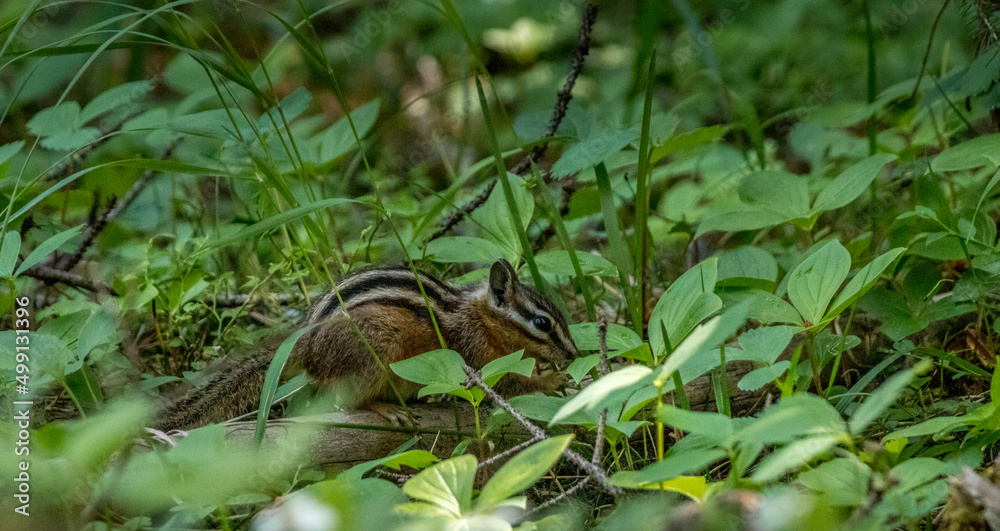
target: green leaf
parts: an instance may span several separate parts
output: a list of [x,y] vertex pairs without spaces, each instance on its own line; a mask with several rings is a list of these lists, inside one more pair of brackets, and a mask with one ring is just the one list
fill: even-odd
[[281,374],[296,343],[300,338],[321,323],[316,323],[300,329],[284,340],[278,348],[268,366],[263,384],[256,421],[254,440],[256,447],[260,447],[266,429],[267,421],[280,381]]
[[784,215],[788,220],[810,215],[808,185],[805,178],[791,173],[779,170],[765,170],[752,173],[744,178],[739,185],[739,196],[748,205],[769,210]]
[[82,327],[77,341],[78,355],[81,359],[88,355],[93,348],[100,345],[111,343],[117,343],[119,340],[118,333],[114,322],[109,314],[101,308],[93,312]]
[[734,421],[730,418],[716,412],[699,412],[686,410],[665,404],[659,408],[658,419],[663,423],[690,433],[702,435],[718,446],[726,446],[728,441],[732,438],[734,431]]
[[464,360],[460,354],[452,350],[444,349],[439,349],[391,364],[390,368],[398,375],[407,380],[424,385],[418,394],[418,398],[429,394],[446,393],[461,387],[467,378],[463,368]]
[[535,482],[553,466],[568,446],[573,437],[572,435],[563,435],[543,440],[518,453],[496,472],[482,490],[476,501],[475,508],[481,511],[489,511],[495,506],[501,503],[511,496],[527,488]]
[[[506,251],[501,255],[512,262],[517,262],[520,257],[521,250],[521,241],[514,224],[511,212],[502,186],[496,186],[483,206],[476,210],[472,217],[481,224],[484,238],[498,244]],[[517,207],[520,218],[520,227],[527,227],[532,217],[534,209],[534,200],[524,179],[513,174],[508,174],[513,200]]]
[[839,436],[846,432],[846,427],[840,415],[827,400],[812,394],[801,394],[783,398],[776,404],[765,410],[758,419],[736,433],[735,440],[745,444],[772,444],[788,442],[804,435],[835,434]]
[[694,149],[705,144],[720,138],[727,132],[730,126],[720,125],[699,128],[683,133],[675,135],[665,141],[654,149],[651,154],[650,163],[654,163],[666,156],[676,152],[689,152]]
[[522,359],[524,351],[519,351],[492,361],[488,363],[482,368],[481,375],[486,384],[491,386],[497,383],[504,374],[511,373],[520,374],[527,377],[531,375],[535,365],[535,358],[529,358]]
[[475,457],[469,454],[446,460],[422,471],[407,481],[403,486],[403,491],[412,498],[427,502],[434,506],[439,508],[452,518],[459,518],[470,510],[472,497],[472,488],[475,475],[477,462]]
[[344,198],[330,198],[294,208],[269,217],[261,221],[234,231],[229,232],[210,239],[192,255],[196,255],[237,243],[243,243],[254,240],[258,236],[317,211],[337,205],[356,201]]
[[[276,123],[279,128],[284,128],[283,119],[289,123],[307,109],[311,100],[311,93],[304,87],[300,87],[293,92],[282,99],[277,106],[273,107],[257,119],[257,127],[259,131],[264,132],[274,130]],[[353,141],[353,134],[350,139]],[[362,135],[365,133],[358,131]]]
[[787,222],[794,218],[782,213],[759,207],[749,207],[741,206],[736,209],[710,216],[699,223],[696,238],[710,231],[747,231],[761,229],[779,225]]
[[[541,253],[535,256],[536,263],[541,272],[554,275],[575,276],[575,272],[568,251],[560,250]],[[576,255],[584,275],[591,276],[617,276],[617,270],[611,262],[598,255],[585,252],[577,252]]]
[[566,371],[579,386],[583,379],[588,374],[590,370],[597,366],[600,362],[600,354],[592,354],[587,356],[579,357],[571,362]]
[[574,396],[564,405],[560,409],[552,419],[551,424],[563,421],[578,411],[586,411],[590,412],[604,410],[606,405],[618,401],[624,401],[632,392],[641,387],[639,383],[651,375],[652,370],[647,367],[639,365],[629,365],[603,376]]
[[2,165],[8,161],[14,156],[18,154],[25,144],[25,141],[20,140],[0,146],[0,165]]
[[681,452],[677,452],[661,461],[649,465],[638,471],[622,471],[614,474],[610,482],[615,485],[626,488],[639,488],[649,485],[654,485],[693,472],[701,470],[713,463],[726,457],[726,452],[720,449],[694,449]]
[[19,275],[29,268],[45,259],[49,254],[53,252],[80,232],[82,225],[80,225],[54,235],[42,243],[27,256],[15,272],[15,276]]
[[104,396],[96,375],[89,365],[84,364],[64,377],[64,387],[71,396],[75,403],[82,409],[84,413],[89,414],[100,410],[104,402]]
[[791,363],[787,360],[783,360],[768,366],[756,369],[743,376],[737,384],[738,388],[744,391],[755,391],[774,381],[778,378],[790,367]]
[[766,483],[777,479],[785,473],[798,468],[830,450],[840,441],[841,435],[822,435],[805,438],[791,443],[764,459],[750,478],[757,483]]
[[[330,127],[315,136],[318,143],[318,160],[321,165],[331,163],[358,146],[348,118],[344,116]],[[351,112],[351,117],[357,130],[358,137],[362,139],[375,123],[379,109],[379,100],[376,99],[361,106]]]
[[925,421],[900,429],[890,432],[883,437],[883,441],[896,439],[948,433],[960,427],[965,427],[966,423],[963,417],[946,416],[931,418]]
[[19,232],[15,231],[9,231],[4,237],[2,247],[0,247],[0,276],[5,277],[11,276],[14,270],[17,261],[21,243],[21,238]]
[[857,273],[834,300],[830,309],[823,318],[823,322],[829,322],[855,302],[872,288],[880,276],[906,249],[902,248],[896,248],[885,253],[876,258]]
[[721,297],[727,307],[742,303],[749,304],[750,312],[748,317],[764,323],[788,323],[802,326],[802,318],[792,305],[772,293],[757,289],[744,292],[723,293]]
[[79,123],[84,124],[105,113],[119,107],[131,104],[144,98],[154,89],[153,80],[142,80],[122,84],[105,91],[94,98],[84,107],[79,117]]
[[764,281],[762,286],[753,285],[762,289],[772,289],[777,280],[778,266],[774,257],[767,251],[754,246],[745,245],[724,253],[719,257],[718,266],[718,284],[722,285],[727,280],[724,285],[743,285],[739,280],[750,279]]
[[342,479],[349,482],[360,481],[366,473],[379,466],[384,466],[398,470],[404,465],[417,469],[424,469],[438,461],[438,458],[431,453],[425,450],[410,450],[406,451],[356,465],[338,475],[338,479]]
[[862,194],[879,174],[884,166],[898,157],[894,155],[886,154],[875,154],[860,161],[849,167],[821,190],[813,206],[813,212],[819,212],[839,208],[848,204]]
[[935,157],[931,164],[931,169],[936,172],[957,171],[973,169],[988,165],[996,167],[1000,165],[1000,134],[992,134],[977,137],[963,142],[944,151]]
[[[648,325],[650,344],[657,358],[661,358],[663,354],[676,348],[687,336],[696,325],[721,309],[722,305],[721,299],[713,293],[717,277],[717,259],[713,257],[702,262],[687,271],[672,283],[656,304],[650,316]],[[663,337],[665,328],[667,337]]]
[[[565,397],[534,395],[523,395],[510,398],[509,402],[518,412],[529,418],[540,422],[549,423],[564,404],[569,400]],[[586,426],[596,426],[596,417],[580,412],[578,412],[563,420],[559,423]]]
[[[609,352],[615,352],[631,350],[642,345],[642,339],[631,329],[621,325],[609,323],[606,334],[606,342]],[[599,332],[599,327],[597,323],[583,323],[570,325],[569,329],[574,342],[580,350],[587,350],[596,351],[600,349]]]
[[791,328],[786,326],[775,326],[773,327],[762,327],[750,330],[741,335],[738,341],[748,359],[769,365],[774,363],[788,345],[793,337],[793,332]]
[[925,360],[915,367],[893,375],[865,400],[852,415],[849,422],[850,432],[854,435],[858,435],[893,403],[919,373],[926,371],[931,365],[930,361]]
[[745,323],[749,309],[747,305],[739,305],[728,310],[707,322],[697,327],[688,336],[667,358],[665,363],[658,369],[656,377],[658,381],[664,381],[669,377],[694,355],[699,354],[722,343]]
[[442,263],[476,263],[491,264],[499,258],[508,256],[509,252],[499,245],[493,242],[482,238],[465,236],[441,237],[428,243],[426,253],[430,259]]
[[814,469],[805,471],[799,474],[797,479],[799,483],[821,494],[825,503],[834,506],[859,506],[867,502],[869,482],[872,470],[854,458],[837,458],[822,464]]
[[609,131],[586,139],[568,148],[552,167],[551,172],[553,178],[559,179],[578,172],[602,162],[627,146],[638,136],[634,130],[627,130]]
[[806,327],[816,326],[822,319],[830,302],[845,279],[850,269],[851,258],[849,253],[836,239],[821,244],[795,268],[790,273],[788,279],[788,294],[790,300],[806,321]]
[[28,121],[27,126],[29,133],[39,137],[43,137],[66,131],[78,130],[79,125],[80,107],[78,103],[70,101],[61,103],[58,106],[50,107],[38,112]]

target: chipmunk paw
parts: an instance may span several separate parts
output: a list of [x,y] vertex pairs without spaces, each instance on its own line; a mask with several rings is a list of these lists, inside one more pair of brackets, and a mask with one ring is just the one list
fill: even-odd
[[393,426],[412,427],[415,425],[415,420],[410,411],[398,405],[382,402],[372,402],[365,408],[387,419]]

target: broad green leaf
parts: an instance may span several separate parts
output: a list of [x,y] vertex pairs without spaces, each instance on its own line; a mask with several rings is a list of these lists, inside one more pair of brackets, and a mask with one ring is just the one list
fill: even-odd
[[463,369],[464,360],[460,354],[452,350],[444,349],[439,349],[391,364],[390,368],[398,375],[407,380],[427,386],[420,390],[418,397],[439,393],[445,393],[460,387],[468,378]]
[[600,163],[627,146],[638,136],[634,130],[609,131],[583,140],[567,149],[556,163],[552,166],[551,173],[554,178],[559,179]]
[[153,90],[154,84],[152,80],[142,80],[122,84],[112,88],[98,95],[85,105],[79,117],[79,123],[84,124],[109,111],[122,106],[131,104],[144,98]]
[[682,151],[687,152],[693,149],[722,137],[729,128],[729,126],[719,125],[704,127],[683,133],[674,135],[658,146],[654,148],[651,154],[650,162],[654,163],[664,157],[673,153]]
[[766,170],[755,172],[743,178],[739,187],[739,194],[743,202],[753,207],[764,208],[785,215],[789,220],[810,215],[808,185],[805,178],[791,173],[779,170]]
[[992,134],[977,137],[960,143],[944,151],[935,157],[931,164],[931,169],[936,172],[969,170],[988,165],[995,166],[1000,166],[1000,134]]
[[721,414],[712,412],[702,412],[690,411],[665,404],[659,408],[658,417],[659,421],[669,426],[680,429],[686,432],[703,435],[718,446],[725,446],[734,433],[734,423],[732,419]]
[[475,503],[477,510],[486,511],[533,484],[553,466],[568,446],[573,437],[572,435],[563,435],[543,440],[518,453],[499,469],[483,488]]
[[[510,404],[519,412],[529,418],[540,422],[549,423],[560,409],[569,399],[565,397],[532,395],[521,395],[509,399]],[[590,427],[596,425],[596,417],[581,412],[577,412],[560,422],[566,424],[586,426]]]
[[862,194],[879,174],[884,166],[898,157],[894,155],[886,154],[876,154],[860,161],[849,167],[820,191],[813,206],[815,212],[830,210],[845,206]]
[[662,461],[651,464],[638,471],[622,471],[615,474],[611,479],[612,484],[626,488],[639,488],[670,480],[686,474],[701,470],[713,463],[726,457],[726,452],[720,449],[692,449],[665,457]]
[[85,414],[90,414],[100,410],[104,402],[104,396],[96,375],[89,365],[82,364],[79,368],[70,373],[66,374],[64,381],[64,387],[74,400],[81,408]]
[[24,140],[20,140],[0,146],[0,165],[4,164],[14,156],[19,153],[25,144]]
[[424,470],[408,480],[403,486],[403,491],[412,498],[427,502],[441,509],[452,518],[459,518],[471,508],[473,482],[475,477],[477,461],[475,457],[467,454],[440,462],[431,467]]
[[522,359],[523,354],[523,350],[519,351],[492,361],[488,363],[482,368],[481,375],[486,384],[491,386],[497,383],[502,376],[508,373],[513,373],[520,374],[524,376],[530,376],[535,366],[535,358],[529,358]]
[[850,432],[854,435],[860,435],[863,430],[889,407],[899,396],[919,373],[929,368],[930,362],[926,360],[916,367],[903,371],[892,376],[865,400],[852,415],[849,422]]
[[478,263],[491,264],[499,258],[508,256],[509,252],[498,244],[484,238],[465,236],[452,236],[435,239],[427,244],[426,253],[430,259],[442,263]]
[[778,266],[774,257],[768,252],[757,247],[745,245],[724,253],[719,257],[718,268],[718,283],[722,284],[727,279],[726,286],[733,284],[740,285],[738,279],[752,279],[765,281],[766,288],[771,289],[777,280]]
[[811,327],[820,323],[832,299],[846,278],[850,268],[851,259],[848,251],[836,239],[822,244],[790,272],[788,279],[788,294],[790,300],[806,321],[805,326]]
[[885,253],[876,258],[857,273],[848,283],[833,302],[829,312],[824,317],[823,321],[829,322],[871,289],[877,281],[879,277],[906,249],[902,248],[896,248]]
[[[610,352],[616,352],[634,349],[638,347],[643,343],[641,338],[631,329],[621,325],[609,323],[607,328],[606,337],[607,346]],[[571,324],[569,328],[574,342],[580,350],[598,351],[600,347],[599,334],[599,327],[597,323]]]
[[756,369],[743,376],[737,384],[738,388],[744,391],[755,391],[774,381],[782,375],[790,367],[791,363],[787,360],[783,360],[768,366]]
[[553,418],[551,424],[563,421],[578,411],[599,411],[606,408],[608,404],[626,399],[632,392],[640,387],[638,383],[652,375],[652,370],[647,367],[639,365],[629,365],[605,375],[585,388],[562,406]]
[[[542,252],[534,257],[540,272],[554,275],[575,276],[575,272],[567,250]],[[586,252],[576,252],[576,256],[581,267],[583,274],[589,276],[617,276],[617,270],[611,262],[598,255]]]
[[[651,348],[658,359],[668,352],[676,348],[695,326],[722,308],[722,301],[713,292],[717,278],[717,259],[713,257],[702,262],[688,270],[675,281],[670,286],[660,298],[650,315],[648,328]],[[664,337],[664,328],[668,337]]]
[[[357,147],[357,142],[347,116],[340,119],[329,128],[317,134],[319,159],[320,164],[328,164]],[[379,100],[375,99],[351,111],[350,117],[353,121],[359,138],[363,138],[375,123],[379,109]]]
[[354,200],[343,198],[330,198],[294,208],[269,217],[261,221],[237,230],[231,231],[210,239],[197,251],[192,254],[199,254],[227,246],[236,243],[242,243],[253,240],[262,234],[270,231],[285,224],[296,220],[320,210],[348,202],[354,202]]
[[871,469],[856,459],[848,458],[837,458],[820,465],[814,469],[805,471],[799,474],[797,480],[806,487],[821,494],[825,503],[834,506],[858,506],[864,504],[867,499]]
[[21,238],[19,232],[15,231],[9,231],[4,237],[2,247],[0,247],[0,277],[8,277],[12,275],[15,267],[19,252],[21,243]]
[[786,326],[775,326],[773,327],[762,327],[750,330],[742,334],[738,340],[740,345],[748,358],[765,364],[773,364],[788,345],[793,337],[793,332],[791,328]]
[[761,483],[766,483],[777,479],[787,472],[797,469],[833,448],[840,440],[842,436],[833,434],[815,436],[795,441],[791,443],[765,458],[756,469],[751,477],[754,482]]
[[587,356],[579,357],[571,362],[566,371],[578,385],[582,382],[583,378],[588,374],[590,370],[597,366],[600,362],[600,354],[592,354]]
[[846,431],[846,427],[840,415],[828,401],[815,395],[801,394],[783,398],[776,404],[765,410],[759,418],[740,430],[735,435],[735,440],[743,444],[772,444],[789,442],[804,435],[814,435],[833,434],[839,436]]
[[[259,117],[257,121],[257,129],[262,132],[274,130],[276,123],[279,128],[284,128],[283,119],[289,123],[307,109],[311,100],[311,93],[304,87],[300,87],[293,92],[282,99],[277,106],[273,107]],[[362,136],[365,133],[358,131]]]
[[417,469],[423,469],[428,467],[439,460],[438,458],[426,450],[409,450],[406,451],[356,465],[338,475],[339,478],[349,482],[360,481],[366,473],[379,466],[386,466],[398,470],[404,465]]
[[[500,245],[505,251],[503,256],[514,263],[520,257],[521,249],[520,238],[515,228],[502,186],[496,186],[485,203],[473,213],[473,219],[479,222],[482,227],[484,238]],[[508,174],[514,200],[517,206],[520,217],[521,227],[527,227],[533,215],[534,200],[523,178],[512,174]]]
[[78,356],[82,358],[88,355],[93,348],[102,344],[117,343],[119,339],[117,330],[114,322],[109,314],[101,308],[92,313],[80,331],[77,343]]
[[41,137],[52,135],[65,131],[77,130],[79,126],[80,107],[78,103],[70,101],[64,102],[54,107],[50,107],[38,112],[28,121],[27,126],[29,133],[36,136]]
[[783,224],[795,218],[782,213],[760,207],[744,207],[732,211],[711,215],[699,223],[696,237],[711,231],[745,231],[762,229]]
[[730,309],[722,314],[695,328],[681,344],[667,357],[666,361],[659,369],[656,374],[657,381],[663,382],[695,355],[701,353],[722,343],[745,323],[748,313],[748,305],[740,305]]
[[742,303],[749,304],[750,312],[748,317],[764,323],[788,323],[802,326],[802,318],[792,305],[783,299],[767,291],[755,289],[744,292],[723,293],[721,297],[727,307]]
[[81,225],[56,234],[51,237],[42,243],[27,256],[15,272],[15,276],[19,275],[32,266],[44,260],[48,255],[56,250],[79,233],[83,225]]

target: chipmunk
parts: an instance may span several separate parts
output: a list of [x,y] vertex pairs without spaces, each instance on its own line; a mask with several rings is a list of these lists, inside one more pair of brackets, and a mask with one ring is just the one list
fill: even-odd
[[[288,367],[305,371],[312,382],[326,391],[335,384],[347,386],[358,407],[372,410],[392,420],[399,420],[393,401],[399,402],[386,375],[388,365],[441,347],[426,304],[412,271],[405,267],[367,269],[343,278],[336,289],[319,298],[307,313],[306,325],[317,325],[299,339],[290,356]],[[520,282],[513,267],[503,258],[492,264],[488,281],[462,287],[421,272],[419,278],[447,347],[460,353],[469,366],[479,369],[491,361],[522,349],[527,357],[561,364],[578,353],[563,315],[547,298]],[[259,400],[265,375],[275,353],[273,349],[266,349],[238,362],[163,410],[156,424],[157,429],[191,428],[239,415]],[[552,393],[566,381],[558,372],[538,372],[530,377],[508,373],[494,386],[499,393],[508,396],[536,392]],[[420,386],[392,375],[394,385],[404,399],[415,397]],[[378,361],[358,335],[359,330],[378,357]]]

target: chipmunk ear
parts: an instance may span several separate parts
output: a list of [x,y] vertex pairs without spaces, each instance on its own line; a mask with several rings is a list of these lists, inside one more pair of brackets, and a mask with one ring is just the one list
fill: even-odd
[[494,302],[499,306],[503,305],[512,298],[516,286],[520,283],[515,271],[511,265],[507,260],[501,258],[492,265],[490,270],[489,287],[493,295]]

